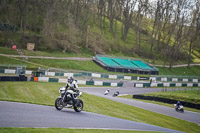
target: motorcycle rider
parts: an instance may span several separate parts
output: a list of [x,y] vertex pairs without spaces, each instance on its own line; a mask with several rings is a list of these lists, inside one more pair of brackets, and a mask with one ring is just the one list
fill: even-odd
[[109,93],[110,89],[107,89],[104,93],[104,95],[107,95]]
[[181,104],[180,101],[177,101],[176,106],[178,109]]
[[69,75],[68,80],[66,84],[66,89],[68,89],[68,88],[72,90],[78,94],[79,94],[78,84],[77,83],[71,75],[70,77]]

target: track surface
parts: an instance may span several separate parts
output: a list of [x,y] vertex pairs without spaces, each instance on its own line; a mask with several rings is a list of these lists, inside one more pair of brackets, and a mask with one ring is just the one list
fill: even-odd
[[[200,123],[200,113],[190,112],[192,111],[186,111],[183,113],[176,112],[173,108],[168,107],[150,103],[142,102],[137,100],[120,98],[118,97],[112,97],[112,95],[115,91],[119,91],[121,95],[122,94],[131,94],[129,95],[138,94],[148,93],[153,92],[160,91],[163,89],[155,88],[130,88],[132,87],[125,88],[127,87],[116,88],[106,87],[108,88],[102,87],[90,87],[92,88],[85,87],[81,87],[80,90],[89,94],[90,94],[102,97],[115,101],[127,104],[133,106],[141,108],[152,111],[158,113],[174,117],[180,119],[188,121],[195,123]],[[110,93],[107,95],[103,95],[104,93],[107,89],[110,89]]]
[[107,116],[83,111],[80,113],[78,113],[71,109],[67,109],[65,108],[61,111],[57,111],[54,107],[48,106],[30,104],[24,103],[20,103],[10,102],[0,101],[0,127],[47,127],[68,128],[79,128],[100,129],[114,129],[125,130],[150,131],[171,132],[175,132],[179,133],[179,131],[177,131],[152,125],[140,123],[122,119]]

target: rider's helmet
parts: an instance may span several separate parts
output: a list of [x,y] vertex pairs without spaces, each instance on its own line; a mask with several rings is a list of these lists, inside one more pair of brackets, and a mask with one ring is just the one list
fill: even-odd
[[68,79],[68,83],[72,84],[72,83],[74,80],[75,79],[71,76],[69,76]]

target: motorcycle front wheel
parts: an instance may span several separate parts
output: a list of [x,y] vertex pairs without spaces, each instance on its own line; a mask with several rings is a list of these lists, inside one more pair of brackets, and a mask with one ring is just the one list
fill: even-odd
[[184,109],[181,109],[180,112],[184,113]]
[[55,108],[58,110],[62,110],[63,109],[63,105],[62,98],[57,98],[55,101]]
[[79,99],[77,99],[75,105],[74,106],[74,110],[77,112],[81,112],[83,109],[83,101]]

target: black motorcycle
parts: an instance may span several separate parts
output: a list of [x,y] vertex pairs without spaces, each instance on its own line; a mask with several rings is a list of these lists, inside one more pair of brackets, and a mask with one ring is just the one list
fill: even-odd
[[119,95],[119,91],[116,91],[113,95],[113,97],[115,97]]
[[82,92],[77,92],[79,93],[72,91],[74,90],[68,89],[64,88],[66,87],[62,87],[59,89],[59,93],[61,94],[55,101],[55,108],[58,110],[62,110],[64,107],[71,108],[73,107],[76,112],[81,112],[83,109],[83,101],[80,99],[78,99],[76,98],[82,95]]
[[177,106],[177,104],[174,104],[175,110],[178,112],[182,112],[183,114],[184,110],[182,105]]

